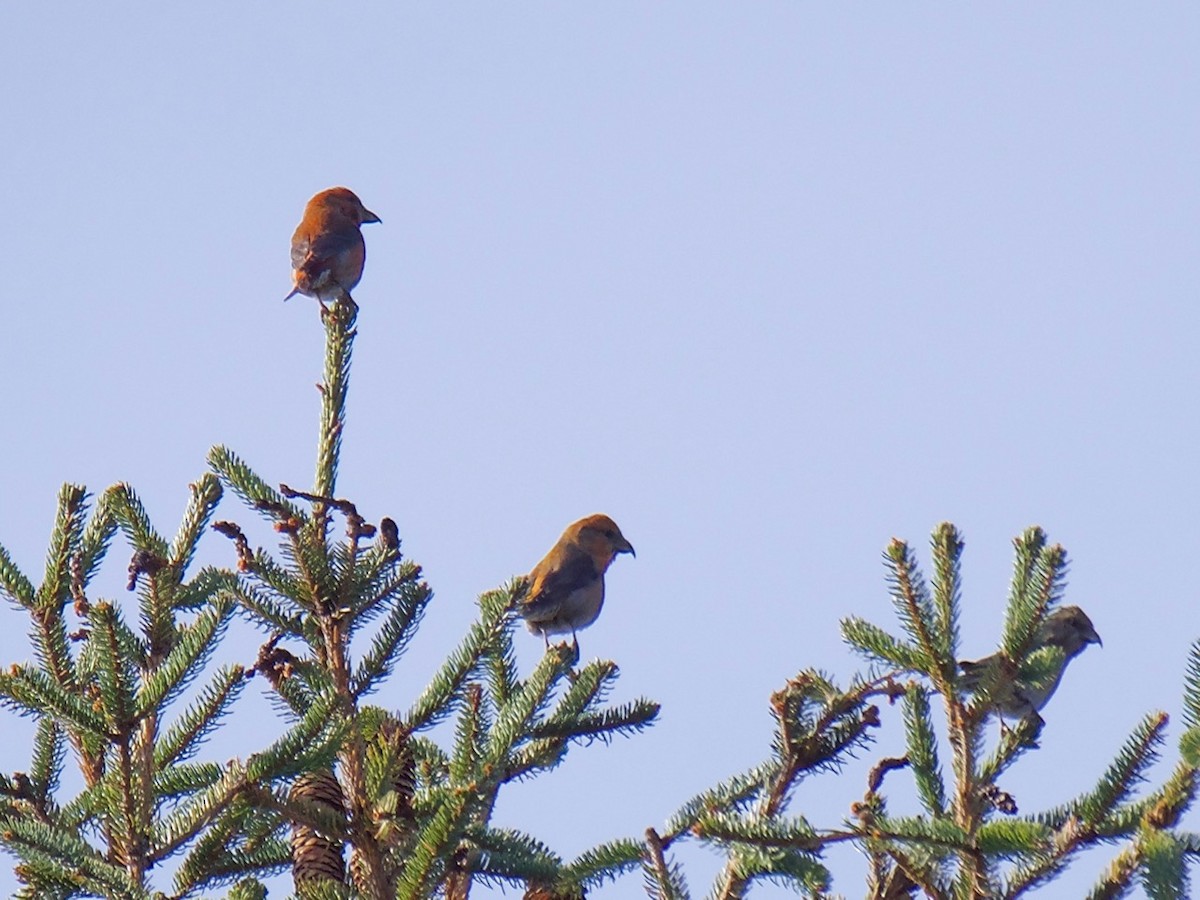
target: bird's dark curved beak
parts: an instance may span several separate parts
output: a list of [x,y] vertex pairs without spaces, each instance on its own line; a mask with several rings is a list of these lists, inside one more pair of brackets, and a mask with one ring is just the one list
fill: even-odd
[[1103,642],[1097,632],[1093,628],[1086,636],[1088,642],[1097,644],[1103,648]]
[[364,209],[364,216],[362,220],[362,224],[375,223],[380,223],[383,221],[374,213]]
[[636,552],[632,544],[626,541],[623,547],[618,550],[618,552],[628,553],[636,559]]

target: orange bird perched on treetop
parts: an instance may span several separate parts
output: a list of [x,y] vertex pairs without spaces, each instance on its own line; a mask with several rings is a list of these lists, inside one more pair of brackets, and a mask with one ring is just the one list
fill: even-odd
[[380,218],[366,208],[353,192],[343,187],[335,187],[315,194],[307,203],[302,219],[292,236],[291,253],[294,287],[285,300],[297,294],[316,297],[324,310],[326,300],[349,299],[351,291],[361,279],[365,260],[365,243],[360,230],[361,224],[381,222]]
[[571,633],[575,641],[575,631],[593,624],[601,610],[605,594],[604,574],[617,555],[626,552],[636,556],[634,549],[611,518],[601,513],[579,520],[568,527],[554,546],[528,575],[526,592],[518,608],[530,631],[543,636],[548,647],[550,634]]

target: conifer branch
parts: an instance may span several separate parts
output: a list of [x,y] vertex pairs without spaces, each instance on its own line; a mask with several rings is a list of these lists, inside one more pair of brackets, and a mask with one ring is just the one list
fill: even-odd
[[182,574],[190,566],[201,538],[222,496],[222,491],[219,479],[212,472],[206,472],[195,482],[190,485],[191,498],[178,531],[168,548],[167,559],[174,570]]
[[295,521],[304,523],[307,518],[300,508],[286,501],[279,492],[250,468],[248,464],[226,447],[219,445],[213,447],[208,454],[208,463],[224,484],[232,490],[248,507],[257,511],[272,523]]
[[[345,412],[357,312],[357,307],[348,296],[337,301],[323,317],[326,329],[326,350],[324,380],[320,387],[321,405],[316,474],[314,480],[314,494],[332,498],[335,492],[337,469],[345,420]],[[316,517],[318,534],[324,535],[328,508],[323,504],[317,504]]]
[[645,834],[646,856],[645,870],[648,893],[657,900],[687,900],[689,893],[681,871],[676,867],[667,863],[662,840],[653,828],[648,828]]
[[905,690],[903,707],[907,738],[907,759],[912,767],[920,798],[926,810],[934,817],[944,816],[946,812],[946,801],[937,749],[937,738],[933,731],[928,694],[919,684],[909,684]]
[[70,569],[71,558],[77,550],[82,536],[87,496],[86,490],[82,486],[67,484],[60,489],[58,510],[52,535],[42,585],[37,589],[34,602],[41,610],[61,609],[70,597],[71,574]]
[[5,547],[0,546],[0,592],[13,603],[31,609],[35,604],[35,589],[30,581],[20,570]]
[[915,558],[907,544],[899,539],[892,539],[884,554],[893,604],[905,629],[932,664],[926,673],[940,689],[946,680],[946,654],[943,650],[947,643],[938,633],[934,618],[933,606],[925,582]]
[[950,522],[942,522],[935,528],[931,541],[931,554],[934,566],[933,593],[934,628],[933,633],[937,641],[937,660],[945,662],[946,668],[942,673],[944,684],[953,691],[955,685],[956,663],[959,651],[959,622],[961,599],[961,559],[964,543],[956,528]]

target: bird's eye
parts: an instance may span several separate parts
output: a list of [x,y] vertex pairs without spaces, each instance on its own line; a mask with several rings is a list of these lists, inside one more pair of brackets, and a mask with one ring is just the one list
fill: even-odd
[[605,531],[605,536],[611,539],[614,538],[615,534],[611,528]]

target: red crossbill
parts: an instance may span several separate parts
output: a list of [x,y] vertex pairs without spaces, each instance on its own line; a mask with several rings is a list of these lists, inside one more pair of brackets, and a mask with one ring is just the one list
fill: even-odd
[[626,552],[636,556],[634,549],[611,518],[597,513],[569,525],[558,541],[528,575],[526,592],[520,602],[519,611],[531,632],[542,635],[548,644],[548,635],[571,633],[574,641],[576,631],[592,624],[601,612],[605,593],[604,574],[617,555]]
[[381,222],[380,218],[365,208],[354,192],[342,187],[335,187],[316,194],[307,204],[301,221],[293,235],[291,249],[294,288],[285,300],[299,293],[317,298],[323,309],[326,301],[348,297],[361,278],[365,260],[365,243],[360,230],[361,224]]
[[1039,712],[1053,695],[1069,663],[1091,643],[1102,644],[1101,639],[1087,615],[1078,606],[1066,606],[1051,612],[1041,623],[1030,648],[1030,652],[1045,647],[1058,647],[1063,653],[1061,667],[1037,684],[1020,680],[1017,664],[1000,654],[994,654],[977,661],[961,661],[961,685],[966,691],[975,692],[987,680],[994,680],[991,701],[1000,714],[1011,718],[1025,717]]

